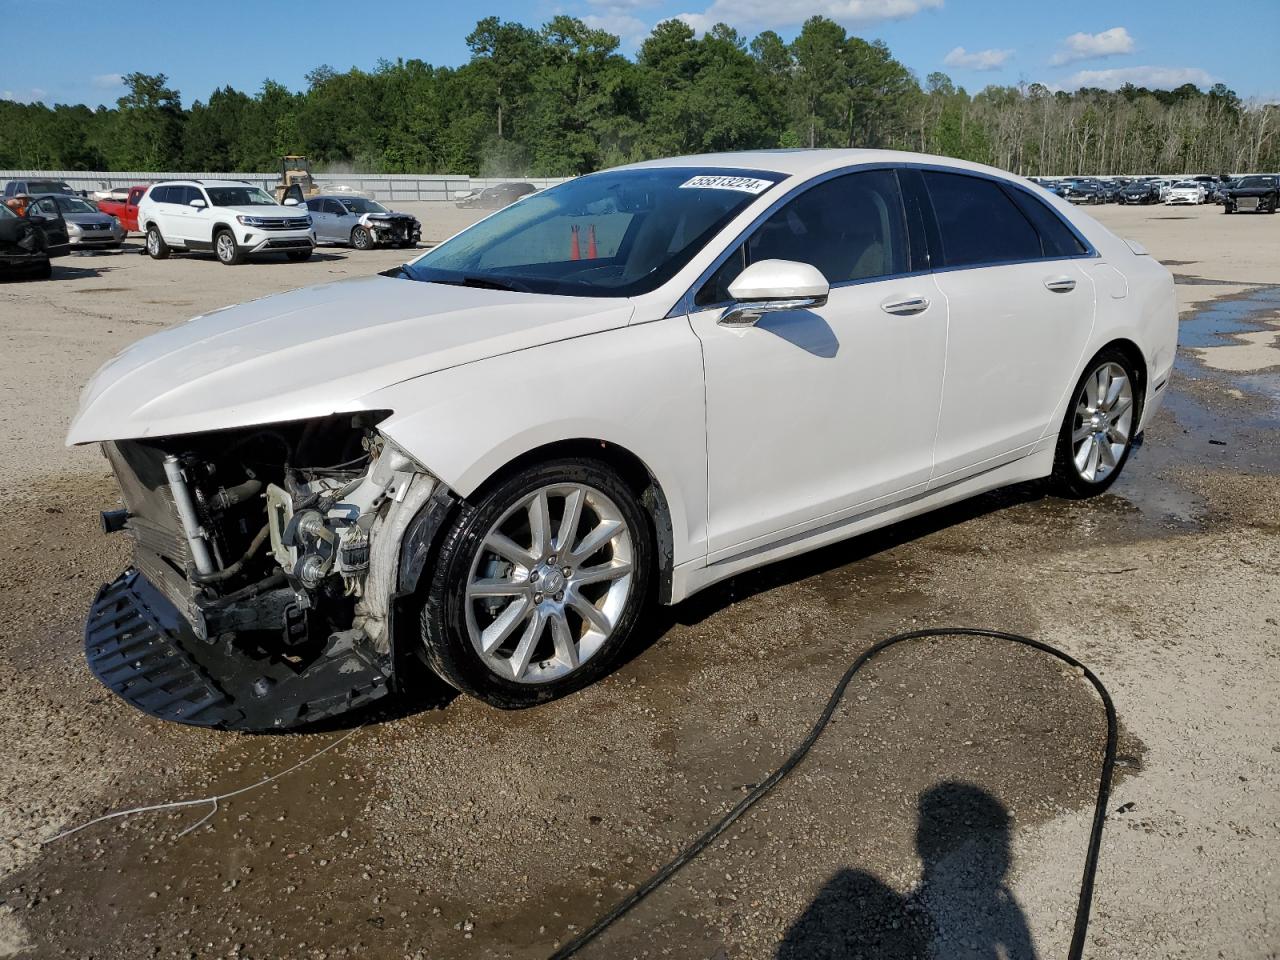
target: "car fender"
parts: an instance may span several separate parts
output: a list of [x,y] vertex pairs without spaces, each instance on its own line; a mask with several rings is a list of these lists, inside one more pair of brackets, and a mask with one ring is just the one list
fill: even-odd
[[674,564],[706,555],[707,481],[704,392],[701,347],[685,317],[675,317],[552,343],[454,367],[378,390],[361,399],[361,405],[394,411],[378,429],[462,497],[468,497],[514,460],[542,447],[564,441],[586,440],[620,446],[644,464],[665,497],[670,517]]

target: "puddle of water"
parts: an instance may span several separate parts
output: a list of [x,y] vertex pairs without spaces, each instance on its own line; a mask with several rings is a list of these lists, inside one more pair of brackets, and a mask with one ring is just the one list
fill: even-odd
[[1255,291],[1239,299],[1226,299],[1213,301],[1179,324],[1179,346],[1190,348],[1201,348],[1230,345],[1230,335],[1259,331],[1267,328],[1259,321],[1251,319],[1254,315],[1280,308],[1280,285]]

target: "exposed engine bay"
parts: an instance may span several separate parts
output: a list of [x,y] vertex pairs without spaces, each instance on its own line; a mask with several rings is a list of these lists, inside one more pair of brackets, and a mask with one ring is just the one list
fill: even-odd
[[[150,630],[189,659],[193,670],[243,714],[246,697],[259,703],[242,725],[209,712],[204,720],[167,717],[222,726],[285,726],[308,721],[382,695],[392,671],[391,607],[403,532],[436,487],[436,480],[375,429],[386,412],[362,412],[299,422],[171,438],[120,441],[103,444],[122,490],[126,508],[102,514],[106,532],[124,531],[135,540],[135,567],[103,590],[119,609],[138,608],[153,614]],[[108,643],[94,654],[92,614],[86,635],[91,665],[114,690],[118,687],[99,667],[119,672],[129,655]],[[170,605],[182,620],[162,615]],[[296,693],[279,697],[283,684]]]
[[408,214],[391,211],[387,213],[365,213],[359,218],[359,223],[371,232],[375,242],[381,244],[417,244],[421,239],[421,225],[418,219]]

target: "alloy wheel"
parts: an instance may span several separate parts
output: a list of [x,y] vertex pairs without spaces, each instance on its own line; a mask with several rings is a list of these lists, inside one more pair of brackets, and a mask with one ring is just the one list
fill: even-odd
[[473,560],[465,591],[467,627],[471,643],[487,667],[501,678],[529,684],[547,683],[573,673],[600,651],[613,633],[626,608],[633,584],[634,535],[616,504],[601,491],[581,483],[562,483],[541,487],[519,500],[488,530]]
[[1118,363],[1109,361],[1101,364],[1086,378],[1075,402],[1075,413],[1071,440],[1074,465],[1080,478],[1090,483],[1102,483],[1122,460],[1132,437],[1134,406],[1133,388],[1129,377]]
[[216,244],[216,250],[218,258],[224,263],[230,263],[235,259],[236,251],[234,238],[227,232],[219,233]]

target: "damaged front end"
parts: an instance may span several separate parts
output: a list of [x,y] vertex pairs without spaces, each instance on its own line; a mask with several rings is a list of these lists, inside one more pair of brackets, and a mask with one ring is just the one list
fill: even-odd
[[421,239],[421,225],[418,219],[408,214],[393,211],[385,213],[372,212],[363,214],[359,221],[371,234],[376,244],[383,245],[416,245]]
[[104,531],[123,531],[135,540],[135,565],[99,591],[85,626],[86,654],[91,668],[102,682],[139,709],[162,718],[197,725],[251,730],[280,729],[308,723],[373,702],[387,693],[397,666],[392,624],[400,549],[408,527],[439,487],[436,480],[375,429],[387,413],[365,412],[291,423],[157,439],[119,440],[102,445],[121,487],[125,509],[103,513]]

